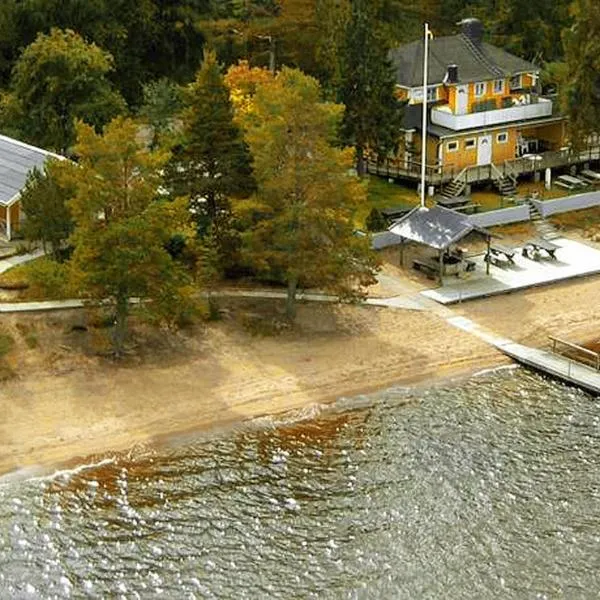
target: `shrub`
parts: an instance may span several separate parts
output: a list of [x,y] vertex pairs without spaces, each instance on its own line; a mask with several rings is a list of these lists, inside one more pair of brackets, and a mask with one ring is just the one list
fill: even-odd
[[367,230],[371,232],[377,232],[385,230],[387,227],[387,223],[385,219],[381,213],[377,208],[373,208],[367,217],[365,223]]
[[44,260],[35,261],[28,265],[27,274],[30,287],[30,292],[33,297],[49,299],[56,299],[65,298],[68,294],[68,270],[66,265],[46,259]]

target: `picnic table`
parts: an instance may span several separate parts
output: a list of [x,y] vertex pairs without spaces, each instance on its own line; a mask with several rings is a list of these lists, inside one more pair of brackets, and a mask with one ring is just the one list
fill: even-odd
[[588,185],[588,183],[576,177],[569,175],[560,175],[555,179],[555,184],[561,187],[568,189],[575,189],[579,187],[584,187]]
[[459,196],[451,198],[439,197],[436,203],[443,207],[451,209],[455,209],[466,205],[470,203],[470,198],[466,196]]
[[541,251],[545,251],[551,259],[556,259],[555,253],[559,249],[558,245],[543,239],[534,239],[525,243],[522,250],[523,256],[535,259],[539,257]]
[[515,248],[511,248],[498,244],[491,244],[489,249],[489,253],[487,253],[484,260],[487,262],[492,262],[496,263],[498,258],[504,256],[506,260],[505,262],[514,264],[514,260],[513,258],[516,252]]
[[432,260],[420,259],[415,258],[413,261],[413,268],[426,274],[428,278],[434,278],[438,275],[439,271],[439,264]]

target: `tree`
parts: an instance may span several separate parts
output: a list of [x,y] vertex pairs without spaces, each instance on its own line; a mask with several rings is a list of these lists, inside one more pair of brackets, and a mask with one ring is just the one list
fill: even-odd
[[138,128],[134,121],[119,117],[111,122],[100,136],[88,125],[78,122],[76,151],[80,162],[69,170],[65,177],[75,191],[70,206],[75,223],[75,229],[71,239],[75,247],[71,262],[71,276],[74,284],[91,298],[111,301],[115,308],[114,351],[116,356],[123,355],[131,297],[149,300],[145,308],[161,322],[172,321],[184,311],[190,309],[189,281],[183,269],[170,255],[166,248],[174,234],[185,230],[188,219],[185,203],[161,201],[158,197],[162,179],[160,173],[168,157],[163,151],[148,151],[137,139]]
[[156,145],[165,134],[173,130],[174,119],[176,115],[182,108],[183,103],[182,98],[182,91],[179,86],[166,78],[148,83],[144,86],[143,91],[144,102],[140,110],[140,116],[145,120],[152,130],[153,145]]
[[382,214],[377,208],[373,207],[366,219],[365,224],[368,231],[373,232],[379,232],[383,231],[387,229],[388,225],[385,218]]
[[336,133],[343,110],[342,106],[321,101],[321,88],[316,80],[296,70],[284,68],[275,78],[257,86],[252,108],[242,116],[248,142],[254,156],[258,190],[254,197],[236,205],[247,227],[243,234],[244,255],[252,267],[261,275],[277,279],[287,286],[287,317],[294,318],[297,288],[301,285],[318,286],[349,298],[360,294],[360,287],[373,282],[376,260],[370,250],[368,239],[354,235],[353,215],[357,205],[365,201],[365,190],[358,180],[349,174],[353,151],[335,147]]
[[352,0],[350,18],[347,26],[342,61],[342,80],[339,97],[346,107],[341,129],[343,143],[354,146],[356,154],[356,166],[358,174],[362,177],[366,172],[365,154],[368,148],[380,154],[386,154],[395,148],[399,139],[402,117],[401,105],[395,95],[395,80],[392,69],[387,57],[388,48],[386,38],[379,23],[383,20],[380,12],[384,4],[383,0]]
[[565,40],[567,69],[567,80],[562,92],[562,101],[569,118],[569,128],[572,145],[576,148],[583,146],[588,135],[598,131],[598,123],[600,123],[600,5],[593,0],[577,0],[574,6],[576,19],[573,29],[566,34]]
[[125,108],[124,102],[119,94],[113,90],[107,76],[112,69],[112,57],[93,44],[88,44],[76,33],[70,30],[63,31],[54,28],[49,35],[40,34],[32,44],[25,49],[15,67],[11,82],[15,111],[3,118],[15,120],[25,139],[40,146],[65,153],[74,142],[74,119],[79,118],[99,128]]
[[71,188],[61,183],[61,170],[67,166],[58,160],[51,160],[46,163],[44,170],[34,169],[29,175],[20,197],[22,209],[27,216],[22,227],[22,232],[27,240],[41,241],[44,247],[49,243],[54,259],[60,262],[62,246],[72,232],[73,228],[73,222],[68,203],[73,193]]
[[203,65],[196,78],[187,91],[186,107],[182,115],[183,130],[181,142],[173,150],[173,156],[168,169],[168,179],[174,196],[188,196],[200,237],[213,233],[224,257],[231,251],[232,238],[230,197],[247,197],[254,189],[251,155],[239,129],[234,122],[234,115],[230,96],[214,54],[207,51]]

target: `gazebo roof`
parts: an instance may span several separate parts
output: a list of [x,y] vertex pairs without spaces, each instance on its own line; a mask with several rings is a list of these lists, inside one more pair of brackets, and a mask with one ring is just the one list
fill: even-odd
[[390,232],[404,239],[428,246],[438,250],[443,250],[475,231],[485,236],[492,236],[489,232],[471,223],[469,217],[437,205],[431,208],[417,207],[407,215],[393,224],[389,229]]

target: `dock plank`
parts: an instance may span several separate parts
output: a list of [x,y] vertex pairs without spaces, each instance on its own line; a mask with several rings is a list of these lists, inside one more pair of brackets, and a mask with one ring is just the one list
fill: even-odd
[[563,356],[546,351],[529,347],[516,343],[497,345],[497,348],[518,362],[584,389],[600,396],[600,372],[588,366]]

